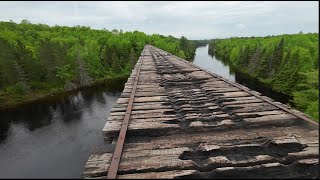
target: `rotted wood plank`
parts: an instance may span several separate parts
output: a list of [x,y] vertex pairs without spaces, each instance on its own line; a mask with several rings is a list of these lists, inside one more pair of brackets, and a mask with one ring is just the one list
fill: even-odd
[[[135,103],[140,102],[164,102],[168,101],[168,98],[165,96],[151,96],[149,97],[135,97],[133,102]],[[123,104],[128,102],[129,98],[120,98],[117,100],[117,104]]]

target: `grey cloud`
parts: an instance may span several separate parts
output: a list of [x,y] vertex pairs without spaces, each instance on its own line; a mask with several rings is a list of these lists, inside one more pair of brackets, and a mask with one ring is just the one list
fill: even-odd
[[244,2],[214,1],[210,2],[204,1],[167,2],[155,1],[156,2],[146,1],[129,2],[121,1],[84,1],[79,2],[75,1],[70,2],[8,2],[2,1],[0,4],[0,21],[8,21],[11,19],[16,22],[19,22],[23,19],[27,19],[34,23],[42,23],[50,25],[66,25],[70,26],[81,25],[89,26],[96,29],[100,29],[105,28],[110,30],[114,28],[130,31],[138,30],[150,34],[156,33],[166,35],[172,35],[176,37],[185,36],[189,39],[220,38],[235,36],[259,36],[297,33],[301,30],[304,32],[318,32],[318,24],[319,2],[313,2],[250,2],[246,1]]

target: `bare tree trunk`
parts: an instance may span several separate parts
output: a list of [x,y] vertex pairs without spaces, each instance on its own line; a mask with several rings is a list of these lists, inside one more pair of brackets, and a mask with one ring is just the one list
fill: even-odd
[[69,81],[65,83],[67,84],[64,85],[64,89],[67,91],[71,91],[77,88],[77,86],[73,83]]

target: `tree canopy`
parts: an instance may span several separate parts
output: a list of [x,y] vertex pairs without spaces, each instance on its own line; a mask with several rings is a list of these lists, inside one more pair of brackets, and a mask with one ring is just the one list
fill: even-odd
[[50,26],[43,24],[33,24],[26,20],[22,20],[21,23],[7,22],[0,22],[0,105],[4,105],[10,101],[25,101],[28,97],[37,94],[46,94],[57,91],[72,90],[76,88],[89,85],[95,82],[120,76],[128,76],[146,44],[151,44],[188,60],[192,59],[196,48],[195,43],[186,39],[185,37],[175,38],[172,36],[166,37],[158,34],[148,35],[142,32],[137,31],[124,33],[122,29],[109,31],[105,29],[101,30],[96,30],[89,27],[81,26],[70,27],[64,26]]

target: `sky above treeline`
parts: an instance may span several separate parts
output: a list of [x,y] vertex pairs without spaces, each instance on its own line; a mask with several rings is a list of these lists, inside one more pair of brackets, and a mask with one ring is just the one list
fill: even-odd
[[126,31],[132,31],[136,30],[151,34],[171,35],[177,37],[185,36],[189,39],[204,39],[238,37],[263,36],[285,34],[295,34],[301,31],[304,33],[318,33],[319,19],[319,1],[267,1],[269,2],[239,1],[186,1],[182,2],[178,1],[108,1],[71,1],[65,2],[61,1],[50,1],[44,2],[38,1],[18,2],[2,1],[0,4],[0,21],[8,21],[12,20],[18,24],[24,19],[28,20],[32,23],[38,23],[50,25],[74,26],[78,25],[83,26],[89,26],[93,29],[105,29],[109,30],[116,29]]

